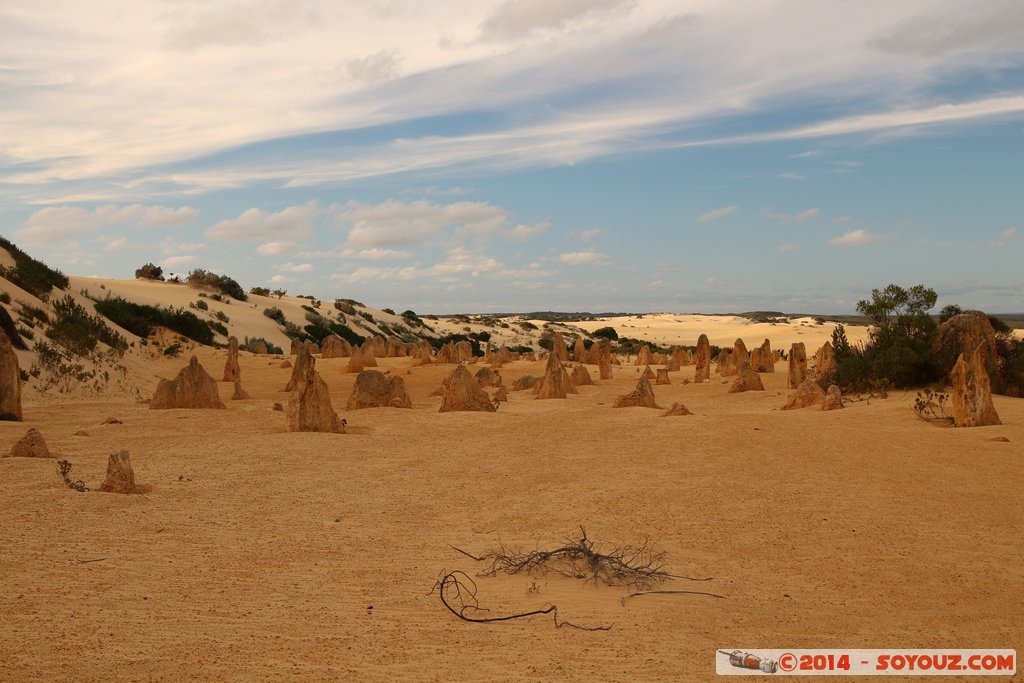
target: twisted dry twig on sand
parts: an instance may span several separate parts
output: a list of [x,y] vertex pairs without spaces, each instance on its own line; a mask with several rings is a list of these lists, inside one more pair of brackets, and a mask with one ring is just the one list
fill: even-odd
[[487,612],[487,609],[479,607],[477,596],[477,585],[468,575],[460,571],[444,572],[431,591],[437,590],[445,607],[462,620],[475,623],[490,623],[507,621],[534,616],[552,614],[554,624],[558,629],[564,626],[586,631],[606,631],[611,629],[611,625],[590,627],[578,625],[568,621],[559,621],[557,605],[550,605],[537,610],[498,617],[476,617],[470,615],[476,612]]
[[567,539],[563,545],[554,549],[525,552],[502,545],[477,556],[453,546],[455,550],[478,562],[489,562],[488,566],[477,576],[493,576],[500,572],[511,574],[541,574],[550,572],[573,578],[601,581],[608,585],[636,586],[646,588],[669,579],[710,580],[704,578],[698,579],[673,575],[664,569],[665,553],[653,551],[647,539],[638,547],[626,546],[614,548],[608,552],[601,552],[587,536],[585,529],[580,527],[581,537]]

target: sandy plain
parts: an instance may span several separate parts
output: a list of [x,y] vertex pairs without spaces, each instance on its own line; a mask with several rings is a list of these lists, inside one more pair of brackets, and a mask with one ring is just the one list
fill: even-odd
[[[415,408],[342,411],[354,380],[342,358],[317,361],[336,408],[349,424],[348,435],[285,433],[283,414],[272,410],[291,371],[279,368],[280,358],[242,354],[242,383],[253,399],[229,402],[230,384],[219,385],[227,410],[153,410],[131,399],[25,400],[26,423],[0,423],[0,449],[6,450],[32,425],[90,487],[100,484],[109,452],[126,448],[147,494],[129,496],[67,490],[57,476],[54,460],[0,458],[0,674],[3,680],[192,680],[543,681],[712,680],[716,647],[1006,647],[1024,651],[1024,401],[995,396],[1003,426],[947,430],[921,422],[911,412],[912,393],[850,403],[841,411],[779,411],[787,396],[784,361],[762,377],[767,391],[732,394],[715,374],[711,384],[684,384],[694,368],[671,373],[672,385],[654,387],[662,406],[681,400],[695,416],[662,418],[656,409],[612,409],[613,398],[634,388],[638,367],[615,367],[615,377],[563,400],[536,401],[528,392],[513,392],[496,413],[437,413],[440,398],[428,397],[453,366],[408,369],[409,359],[383,359],[380,365],[406,379]],[[585,625],[612,625],[606,633],[555,628],[545,616],[498,624],[465,624],[446,611],[431,589],[443,570],[480,570],[450,545],[477,552],[499,544],[548,548],[582,527],[604,547],[651,541],[675,574],[714,577],[706,583],[671,582],[663,588],[708,590],[728,597],[645,596],[619,604],[625,589],[554,576],[479,578],[480,603],[495,616],[557,604],[562,618]],[[200,347],[196,354],[210,373],[219,378],[226,351]],[[514,362],[501,371],[507,385],[523,374],[542,374],[542,363]],[[148,371],[170,378],[188,358],[149,360]],[[744,333],[749,346],[763,336]],[[124,424],[100,424],[113,415]]]

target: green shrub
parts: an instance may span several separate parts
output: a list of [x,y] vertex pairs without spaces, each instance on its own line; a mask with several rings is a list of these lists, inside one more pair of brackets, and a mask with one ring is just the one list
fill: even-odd
[[15,263],[13,268],[0,267],[0,275],[24,290],[45,301],[53,288],[63,289],[68,286],[69,280],[61,271],[51,268],[22,251],[6,238],[0,237],[0,247],[4,248],[9,252]]
[[46,332],[48,337],[63,346],[75,355],[87,355],[95,349],[97,342],[102,342],[116,351],[123,353],[128,347],[125,338],[107,327],[102,318],[90,314],[68,294],[66,296],[54,302],[55,320]]
[[147,305],[136,304],[120,298],[112,298],[96,302],[95,307],[99,313],[113,322],[136,335],[145,338],[152,334],[156,325],[170,329],[194,341],[207,345],[212,344],[213,336],[209,326],[194,314],[182,309],[168,309]]
[[137,279],[156,280],[163,281],[164,279],[162,268],[151,263],[147,263],[135,271],[135,278]]
[[350,315],[355,315],[356,310],[351,301],[346,299],[339,299],[334,302],[335,308],[343,313]]
[[36,323],[50,324],[50,318],[47,312],[43,309],[19,302],[20,306],[19,314],[23,321],[31,327],[34,327]]
[[270,354],[282,354],[283,350],[267,340],[261,337],[251,337],[246,336],[240,346],[240,348],[247,350],[250,352],[255,353],[255,349],[258,344],[261,343],[265,344]]
[[285,325],[286,320],[282,310],[276,307],[265,308],[262,314],[282,325]]
[[596,330],[592,333],[592,336],[607,339],[614,341],[619,339],[619,336],[616,330],[612,327],[608,326],[609,327],[603,327]]
[[871,319],[873,326],[869,333],[869,340],[862,350],[847,346],[844,357],[837,356],[836,382],[843,388],[861,390],[876,386],[893,386],[903,388],[926,385],[942,378],[944,373],[931,350],[938,326],[927,311],[934,306],[937,298],[935,291],[919,285],[907,289],[891,284],[882,290],[872,290],[872,299],[858,301],[857,310]]
[[393,309],[387,308],[383,308],[382,311],[391,315],[396,315],[395,311]]
[[214,321],[208,321],[207,324],[211,329],[224,336],[228,336],[228,330],[222,323]]
[[0,292],[0,303],[7,304],[9,305],[11,302],[11,297],[8,292],[4,291],[5,292]]
[[942,308],[939,314],[939,323],[944,322],[953,317],[964,312],[959,305],[954,304],[950,304]]
[[177,357],[182,352],[182,347],[180,343],[175,342],[165,347],[163,351],[163,355],[171,357]]
[[250,290],[250,294],[259,296],[270,297],[270,289],[263,287],[252,287]]
[[194,308],[205,311],[209,308],[207,303],[201,299],[194,303]]
[[220,275],[201,269],[195,269],[188,274],[186,280],[189,285],[194,287],[203,286],[210,287],[237,300],[244,301],[248,298],[244,291],[238,283],[233,279],[224,275]]
[[213,316],[218,320],[224,323],[230,322],[229,317],[222,311],[216,311]]

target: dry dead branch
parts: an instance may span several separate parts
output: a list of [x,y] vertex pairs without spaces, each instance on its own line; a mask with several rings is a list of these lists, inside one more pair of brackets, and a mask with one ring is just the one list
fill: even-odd
[[441,601],[446,608],[462,620],[475,623],[491,623],[507,621],[541,615],[551,614],[555,625],[558,629],[564,626],[585,631],[608,631],[613,625],[588,627],[559,619],[557,605],[548,605],[540,609],[527,612],[495,617],[482,617],[473,615],[489,610],[480,607],[477,597],[478,587],[471,577],[461,571],[443,572],[431,591],[438,591]]

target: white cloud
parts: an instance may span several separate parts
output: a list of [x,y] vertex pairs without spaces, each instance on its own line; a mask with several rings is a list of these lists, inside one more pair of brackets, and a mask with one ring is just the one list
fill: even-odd
[[140,227],[157,227],[183,224],[193,221],[199,214],[198,210],[187,206],[175,208],[163,206],[147,206],[141,208],[141,216],[138,222]]
[[584,251],[562,253],[557,259],[563,263],[574,266],[581,265],[610,265],[611,263],[607,256],[599,252],[590,250]]
[[585,243],[589,243],[603,233],[603,230],[595,228],[581,231],[570,231],[569,236],[577,239]]
[[697,220],[698,222],[702,223],[714,221],[729,216],[736,214],[739,208],[738,204],[724,207],[709,211],[699,216]]
[[842,215],[844,216],[839,216],[832,219],[833,224],[843,224],[848,223],[852,220],[852,216],[848,215]]
[[317,202],[313,200],[304,205],[288,207],[278,212],[270,213],[257,208],[250,208],[234,219],[223,220],[208,229],[205,234],[208,239],[226,241],[245,241],[266,240],[277,241],[273,238],[286,237],[307,238],[311,232],[311,222],[318,210]]
[[633,0],[505,0],[485,19],[480,28],[481,39],[501,41],[519,39],[542,31],[559,30],[577,22],[607,14],[616,9],[627,9],[633,4]]
[[512,241],[526,241],[546,231],[552,225],[547,221],[528,224],[520,224],[509,230],[505,234],[505,238]]
[[1000,237],[1006,240],[1015,240],[1021,238],[1020,232],[1015,228],[1010,228],[1000,232]]
[[296,273],[300,273],[312,271],[314,269],[313,265],[308,263],[296,264],[289,262],[278,266],[277,265],[277,270],[284,272]]
[[794,251],[800,249],[798,244],[789,243],[778,246],[778,252],[789,252]]
[[277,284],[290,282],[294,280],[283,275],[278,274],[271,277],[269,281],[272,284]]
[[389,200],[377,205],[370,205],[352,201],[341,207],[331,207],[341,226],[350,228],[346,246],[352,249],[419,245],[449,229],[455,237],[487,237],[496,234],[507,222],[510,215],[506,209],[482,202],[461,202],[445,205],[423,200],[408,202]]
[[119,251],[124,249],[128,244],[127,240],[124,238],[116,238],[109,241],[104,247],[105,251]]
[[785,223],[803,223],[809,220],[816,218],[820,212],[818,208],[810,208],[795,214],[773,212],[766,208],[761,211],[762,215],[767,218]]
[[166,258],[161,262],[161,266],[166,269],[177,268],[194,262],[198,259],[194,255],[187,254],[183,255],[171,256]]
[[344,70],[348,78],[366,83],[377,83],[394,79],[399,75],[401,60],[396,50],[390,49],[384,49],[364,57],[350,59],[345,63]]
[[99,229],[121,225],[129,225],[145,228],[179,224],[193,220],[198,214],[197,210],[187,206],[178,208],[137,204],[127,205],[106,204],[91,210],[70,206],[48,207],[35,211],[15,234],[18,238],[30,243],[43,243],[63,239]]
[[398,260],[412,258],[412,252],[407,251],[383,248],[371,248],[357,251],[352,254],[354,257],[370,260]]
[[269,242],[262,244],[257,247],[257,252],[261,255],[280,255],[292,252],[297,246],[297,242],[285,240],[281,241]]
[[882,238],[863,229],[858,229],[843,234],[842,236],[829,240],[830,245],[843,247],[858,247],[880,242]]

